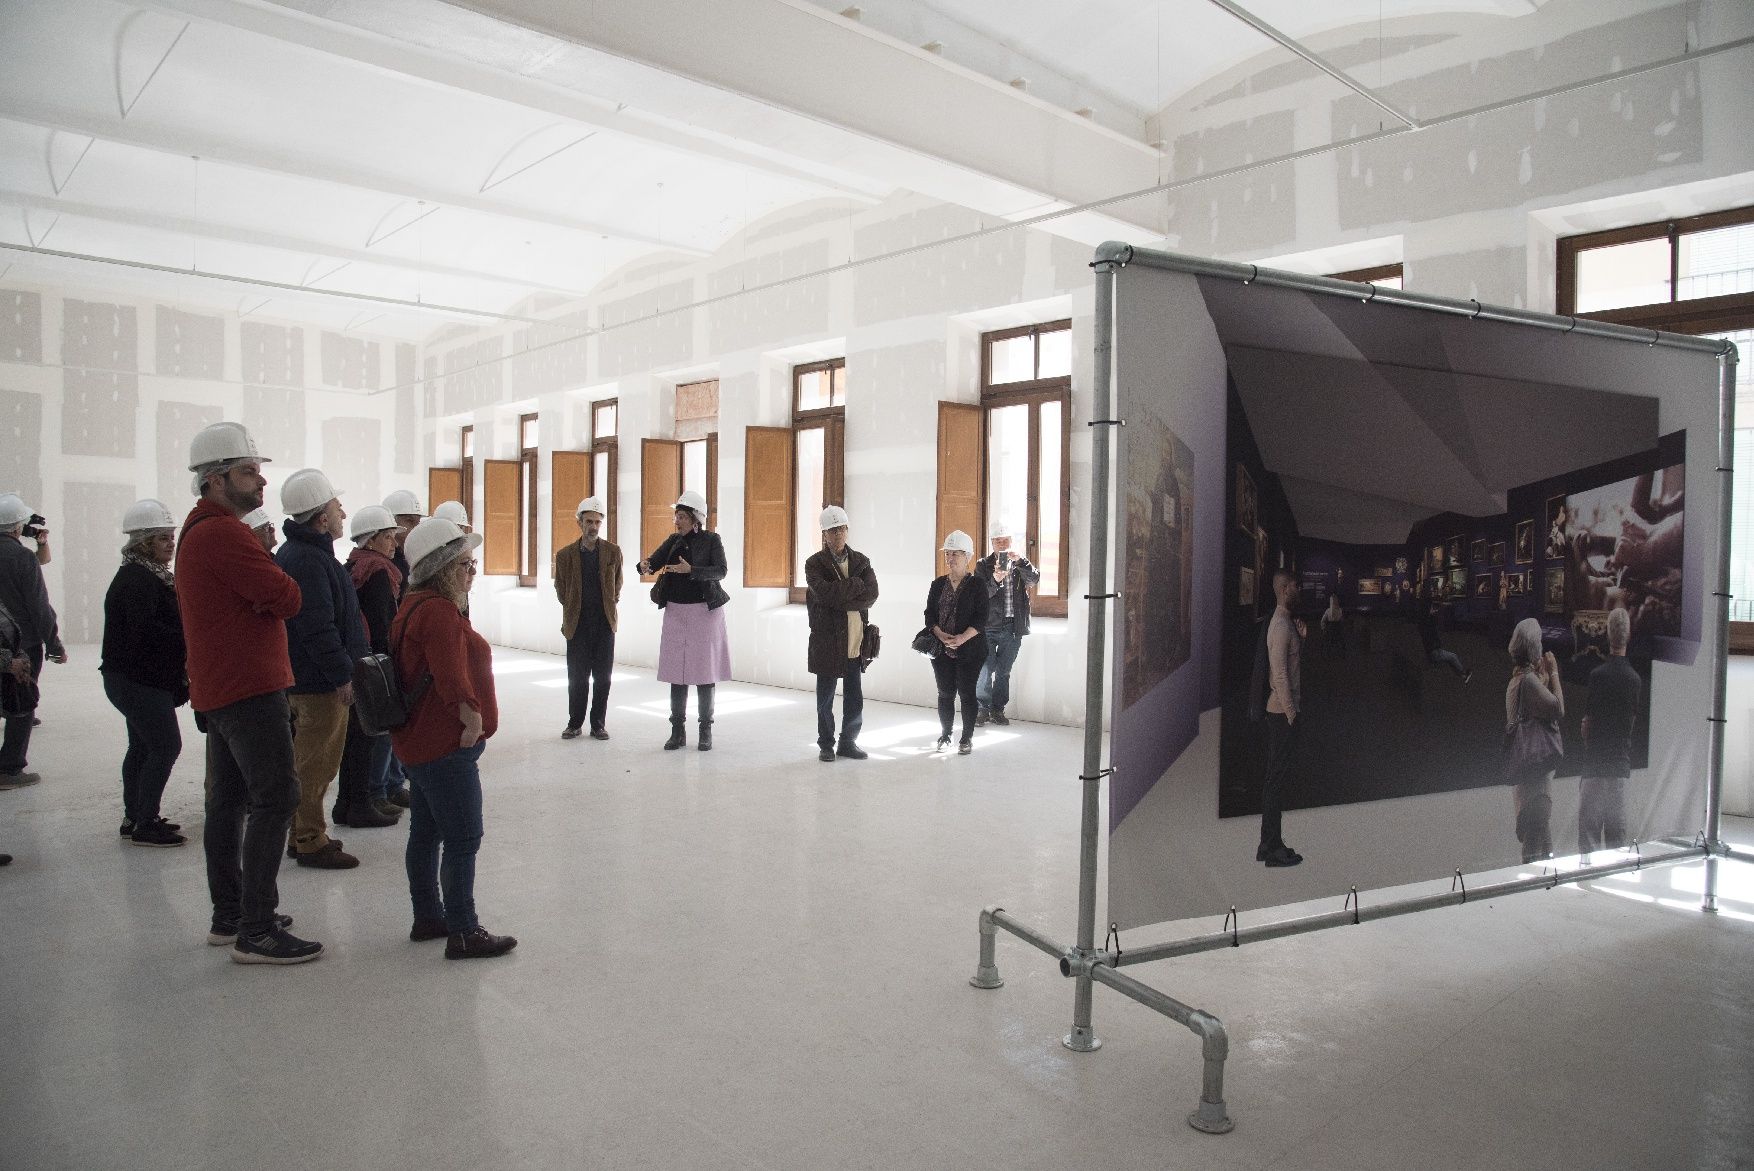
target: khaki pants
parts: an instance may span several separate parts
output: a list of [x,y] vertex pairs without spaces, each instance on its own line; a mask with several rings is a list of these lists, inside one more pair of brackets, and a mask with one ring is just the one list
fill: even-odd
[[293,819],[292,840],[300,854],[314,853],[328,844],[323,806],[326,793],[340,768],[348,723],[348,706],[341,701],[337,692],[289,695],[293,732],[293,763],[299,782],[299,803]]

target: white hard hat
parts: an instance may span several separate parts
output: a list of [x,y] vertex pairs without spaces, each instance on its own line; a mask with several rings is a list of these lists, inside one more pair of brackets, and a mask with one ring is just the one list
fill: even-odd
[[944,539],[941,547],[942,551],[959,551],[965,553],[972,554],[974,550],[973,542],[969,535],[961,530],[952,530]]
[[418,497],[411,491],[404,489],[393,491],[383,500],[382,505],[394,515],[425,515]]
[[259,508],[246,514],[241,518],[246,527],[253,531],[266,526],[271,528],[273,523],[271,518],[265,509]]
[[594,512],[602,516],[606,516],[606,509],[601,496],[594,495],[581,501],[575,511],[575,517],[581,516],[587,512]]
[[820,529],[825,532],[834,528],[845,527],[850,524],[848,515],[844,509],[839,506],[829,505],[823,509],[820,515]]
[[292,473],[282,485],[280,492],[282,508],[289,516],[296,517],[321,508],[340,495],[333,487],[324,473],[320,469],[306,468]]
[[989,539],[1000,539],[1011,538],[1014,533],[1006,520],[994,520],[989,527]]
[[690,490],[682,492],[672,509],[686,508],[695,514],[700,521],[704,522],[708,514],[707,504],[704,498],[699,492]]
[[380,505],[368,505],[361,508],[350,517],[349,536],[355,540],[372,536],[383,531],[396,529],[400,527],[394,515],[386,508]]
[[467,511],[462,503],[453,499],[439,504],[433,511],[432,516],[448,520],[460,526],[469,524]]
[[189,470],[197,472],[212,465],[237,460],[250,460],[260,463],[272,462],[260,455],[250,434],[241,423],[222,421],[203,428],[191,441]]
[[415,584],[426,581],[457,559],[470,553],[482,544],[482,534],[466,534],[452,521],[436,517],[428,517],[420,521],[409,534],[404,543],[404,553],[410,566],[410,578]]
[[148,498],[137,501],[125,511],[121,528],[126,533],[136,533],[159,529],[175,529],[175,520],[167,506],[155,499]]
[[32,509],[15,493],[0,494],[0,527],[26,523],[33,514]]

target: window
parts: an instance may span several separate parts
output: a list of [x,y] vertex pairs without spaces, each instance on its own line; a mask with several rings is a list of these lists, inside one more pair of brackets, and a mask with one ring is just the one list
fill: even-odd
[[474,491],[475,481],[475,449],[473,424],[461,428],[461,479],[459,489],[459,498],[472,524],[475,516]]
[[538,528],[538,472],[537,455],[539,432],[537,414],[521,414],[518,425],[519,449],[519,551],[518,574],[520,586],[533,587],[536,583]]
[[1013,549],[1026,555],[1042,574],[1035,591],[1034,612],[1051,616],[1066,616],[1069,551],[1069,419],[1072,352],[1069,319],[982,334],[982,406],[985,411],[984,530],[972,534],[979,550],[986,550],[986,528],[1001,520],[1013,531]]
[[844,481],[845,359],[830,360],[793,367],[793,543],[791,563],[791,601],[805,602],[804,562],[821,546],[820,511],[829,504],[844,505]]
[[719,384],[717,378],[678,384],[675,390],[676,439],[682,443],[681,490],[698,492],[707,500],[710,515],[717,518],[717,436]]
[[617,541],[618,411],[618,399],[593,401],[591,415],[591,494],[602,497],[607,511],[604,524],[604,536],[613,543]]
[[[1728,339],[1746,356],[1754,346],[1754,207],[1564,238],[1557,241],[1557,310],[1562,314],[1575,314],[1628,325]],[[1754,654],[1754,387],[1747,358],[1737,366],[1735,453],[1731,524],[1730,641],[1733,650]]]
[[1336,279],[1373,284],[1388,288],[1403,289],[1403,266],[1398,263],[1329,274]]

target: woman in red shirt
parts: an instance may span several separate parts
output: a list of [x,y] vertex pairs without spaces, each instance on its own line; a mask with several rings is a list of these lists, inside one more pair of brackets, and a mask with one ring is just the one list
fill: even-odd
[[405,538],[411,588],[403,598],[391,634],[391,651],[404,690],[414,702],[407,722],[391,733],[396,754],[411,780],[411,826],[405,857],[414,917],[410,938],[417,941],[447,937],[447,959],[484,958],[504,955],[516,946],[516,938],[490,934],[478,921],[474,898],[475,860],[483,833],[483,804],[478,763],[488,739],[498,727],[490,645],[473,630],[463,612],[475,567],[473,552],[483,542],[479,534],[465,534],[450,520],[426,517]]

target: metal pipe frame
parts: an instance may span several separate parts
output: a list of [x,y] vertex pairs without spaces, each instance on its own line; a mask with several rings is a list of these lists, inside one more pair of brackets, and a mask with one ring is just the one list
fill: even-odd
[[1754,865],[1754,853],[1726,844],[1721,851],[1723,857],[1731,860]]
[[1205,1133],[1224,1134],[1234,1129],[1234,1123],[1228,1115],[1224,1098],[1224,1072],[1228,1051],[1228,1037],[1224,1025],[1217,1017],[1184,1004],[1130,977],[1099,964],[1091,968],[1091,977],[1139,1003],[1170,1018],[1196,1034],[1202,1041],[1203,1071],[1201,1096],[1198,1108],[1187,1117],[1189,1125]]
[[1727,639],[1730,592],[1730,553],[1732,526],[1735,388],[1738,356],[1735,346],[1728,342],[1720,355],[1718,464],[1719,554],[1713,598],[1716,603],[1711,624],[1713,681],[1709,731],[1705,842],[1708,852],[1701,909],[1709,914],[1717,912],[1718,862],[1716,854],[1726,849],[1721,840],[1723,768],[1727,691],[1728,644]]

